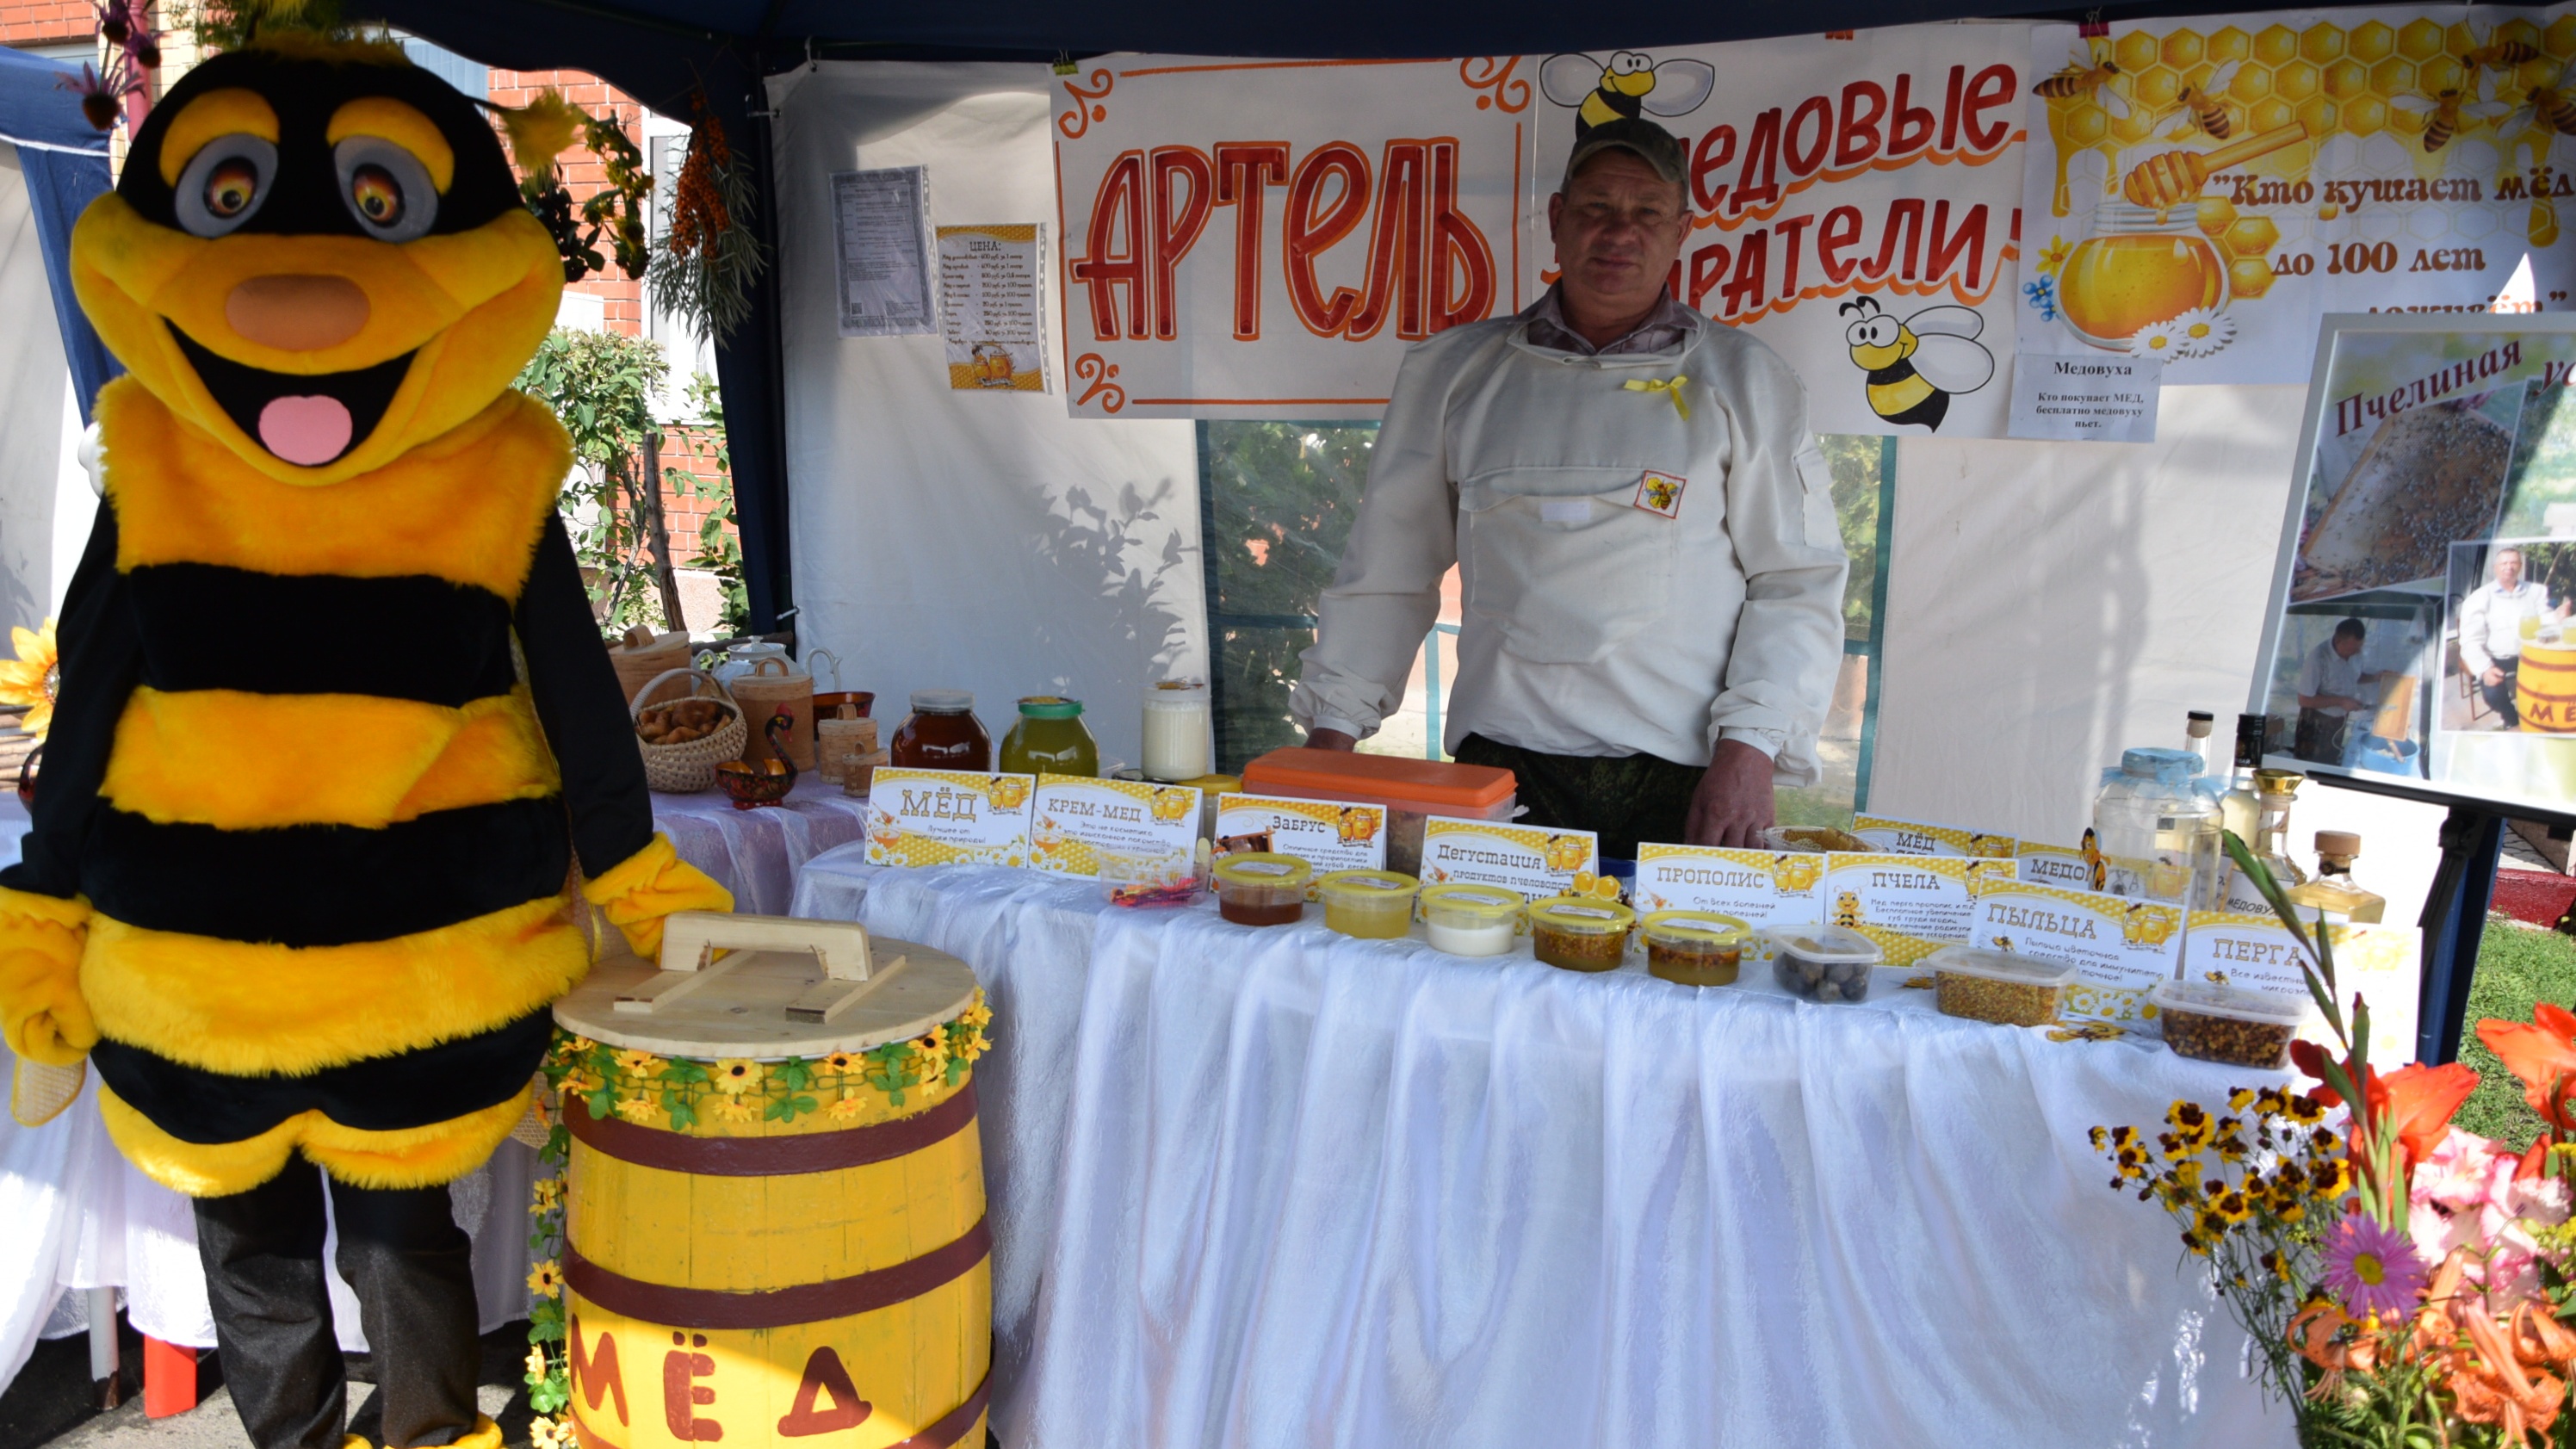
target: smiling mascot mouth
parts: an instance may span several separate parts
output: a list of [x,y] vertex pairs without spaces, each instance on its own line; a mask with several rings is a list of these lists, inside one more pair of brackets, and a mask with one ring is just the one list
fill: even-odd
[[276,457],[301,467],[317,467],[335,461],[370,436],[387,411],[409,371],[416,350],[363,369],[316,375],[295,375],[254,368],[220,356],[171,325],[170,334],[212,397],[234,423]]

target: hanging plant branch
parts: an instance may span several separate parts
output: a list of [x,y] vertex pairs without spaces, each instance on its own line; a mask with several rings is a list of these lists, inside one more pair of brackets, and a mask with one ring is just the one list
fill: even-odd
[[702,87],[692,95],[693,124],[686,156],[676,182],[668,237],[654,257],[648,280],[656,305],[685,321],[699,336],[723,341],[751,314],[750,292],[766,263],[765,250],[748,226],[756,201],[749,170],[731,148],[720,120],[710,111]]

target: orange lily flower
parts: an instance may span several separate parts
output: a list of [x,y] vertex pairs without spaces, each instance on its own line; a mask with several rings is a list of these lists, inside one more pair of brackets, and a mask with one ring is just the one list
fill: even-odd
[[2526,1100],[2548,1123],[2556,1134],[2576,1133],[2576,1113],[2569,1110],[2568,1095],[2576,1086],[2576,1039],[2576,1013],[2548,1003],[2540,1003],[2529,1024],[2489,1018],[2479,1022],[2477,1036],[2524,1084]]

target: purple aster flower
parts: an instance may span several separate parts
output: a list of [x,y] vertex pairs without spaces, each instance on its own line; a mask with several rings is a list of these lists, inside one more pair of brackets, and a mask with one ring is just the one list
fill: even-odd
[[2427,1280],[2426,1270],[2410,1238],[2357,1212],[2347,1214],[2327,1235],[2322,1283],[2350,1316],[2357,1319],[2402,1317],[2415,1311]]

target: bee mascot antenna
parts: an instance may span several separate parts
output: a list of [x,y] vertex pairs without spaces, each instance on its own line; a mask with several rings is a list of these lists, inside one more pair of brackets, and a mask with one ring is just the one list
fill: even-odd
[[79,302],[128,373],[98,397],[106,499],[66,602],[59,702],[22,862],[0,877],[0,1034],[29,1061],[97,1069],[99,1110],[124,1155],[155,1180],[192,1197],[226,1383],[257,1449],[343,1449],[346,1393],[322,1269],[326,1192],[375,1362],[387,1449],[502,1442],[474,1402],[480,1357],[468,1240],[452,1220],[447,1184],[481,1164],[527,1112],[555,1000],[592,962],[569,882],[647,956],[672,910],[730,908],[730,897],[656,835],[632,729],[555,504],[570,445],[554,416],[508,386],[553,323],[564,278],[554,243],[524,206],[491,126],[469,101],[386,44],[288,36],[209,59],[174,86],[135,136],[119,185],[79,219],[71,255]]

